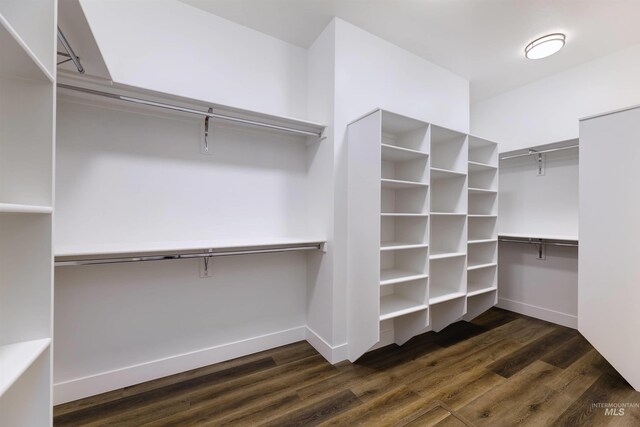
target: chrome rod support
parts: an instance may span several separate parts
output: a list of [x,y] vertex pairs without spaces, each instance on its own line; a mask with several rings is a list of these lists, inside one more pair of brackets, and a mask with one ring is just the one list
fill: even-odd
[[69,60],[73,62],[79,73],[84,74],[85,71],[80,61],[80,59],[70,45],[59,27],[57,27],[57,33],[58,39],[63,47],[66,51],[67,55],[59,53],[57,54],[64,56],[68,56],[69,59],[57,64],[59,65],[63,63],[68,62]]

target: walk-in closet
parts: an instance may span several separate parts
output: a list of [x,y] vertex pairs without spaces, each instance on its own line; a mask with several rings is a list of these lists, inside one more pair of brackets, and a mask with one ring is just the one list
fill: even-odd
[[237,425],[242,426],[514,426],[640,425],[639,277],[635,268],[639,254],[640,206],[636,189],[640,156],[640,4],[637,0],[561,2],[553,0],[397,0],[0,0],[0,427]]

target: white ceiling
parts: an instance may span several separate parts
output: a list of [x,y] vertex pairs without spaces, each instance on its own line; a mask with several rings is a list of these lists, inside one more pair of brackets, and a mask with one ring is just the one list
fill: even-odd
[[[480,100],[545,77],[590,60],[622,49],[640,42],[640,0],[180,0],[186,3],[230,20],[305,48],[310,45],[334,16],[345,20],[470,80],[472,100]],[[523,54],[524,46],[533,39],[551,32],[567,33],[567,46],[556,55],[537,61],[526,60]]]

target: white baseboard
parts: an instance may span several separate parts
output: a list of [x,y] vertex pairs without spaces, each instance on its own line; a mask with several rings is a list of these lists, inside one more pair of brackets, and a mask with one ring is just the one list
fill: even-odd
[[53,386],[54,404],[59,404],[121,388],[170,375],[213,364],[254,353],[303,340],[309,335],[308,330],[305,326],[293,328],[247,339],[177,355],[144,363],[58,383]]
[[333,346],[328,343],[318,334],[312,329],[307,326],[306,329],[306,339],[309,343],[312,346],[327,360],[331,363],[334,364],[347,359],[348,355],[348,351],[347,343],[344,343],[337,346]]
[[571,328],[577,329],[577,316],[555,311],[549,309],[528,304],[499,297],[497,307],[543,320]]

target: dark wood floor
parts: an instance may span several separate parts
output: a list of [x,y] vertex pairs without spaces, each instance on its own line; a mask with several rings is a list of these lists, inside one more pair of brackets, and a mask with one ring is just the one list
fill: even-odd
[[604,408],[596,407],[594,403],[640,403],[640,397],[577,331],[499,309],[492,309],[470,323],[458,322],[438,334],[430,332],[416,337],[402,347],[392,345],[369,353],[354,364],[344,362],[332,367],[305,341],[58,406],[54,409],[54,426],[143,426],[236,425],[304,426],[308,425],[429,426],[511,426],[519,424],[535,426],[640,426],[640,408],[626,408],[623,416],[607,415]]

